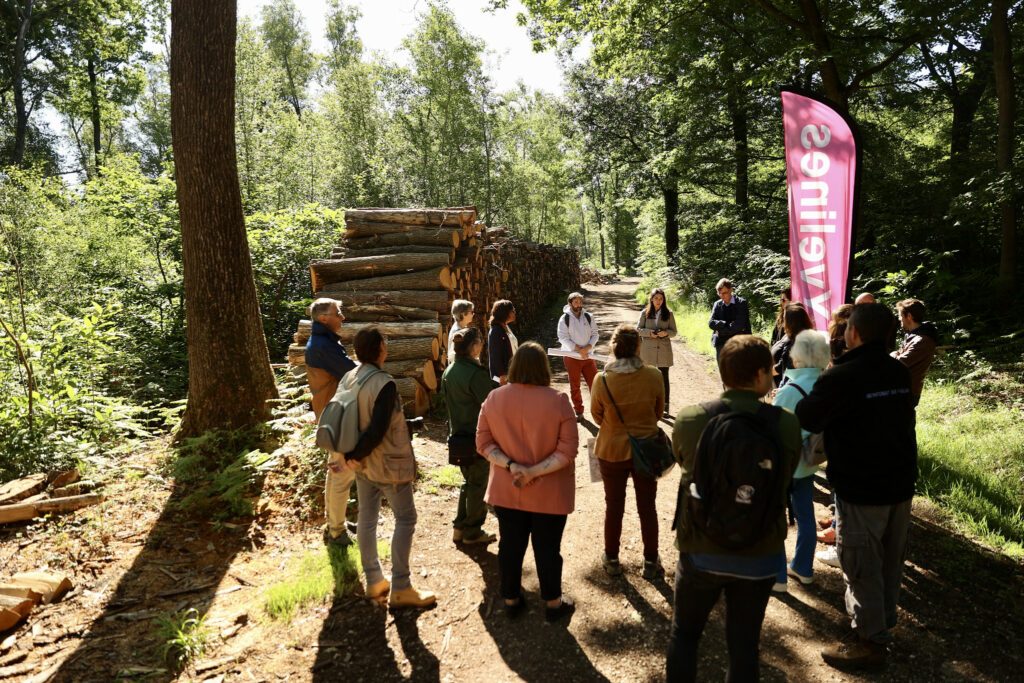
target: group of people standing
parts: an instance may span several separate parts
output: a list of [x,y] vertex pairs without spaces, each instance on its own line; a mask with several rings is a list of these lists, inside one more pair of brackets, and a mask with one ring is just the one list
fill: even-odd
[[[757,680],[758,640],[771,591],[785,590],[788,576],[811,584],[816,522],[812,505],[814,466],[803,457],[814,434],[823,434],[828,479],[834,490],[838,564],[844,569],[847,608],[855,634],[821,653],[834,667],[869,666],[883,662],[893,626],[916,471],[915,411],[922,376],[934,351],[934,326],[924,322],[921,302],[900,302],[899,310],[908,341],[890,357],[888,350],[895,318],[878,303],[858,303],[834,318],[829,338],[813,330],[802,304],[782,301],[774,345],[751,335],[748,305],[723,278],[709,321],[724,390],[718,401],[682,408],[675,419],[671,445],[682,472],[674,526],[678,544],[673,618],[666,669],[668,680],[696,680],[697,644],[712,608],[724,592],[731,680]],[[532,542],[546,621],[563,621],[576,607],[562,591],[561,539],[575,505],[575,460],[580,445],[577,422],[585,420],[581,378],[590,390],[590,414],[599,429],[594,448],[606,497],[602,568],[611,577],[623,573],[619,555],[627,485],[633,480],[643,548],[643,576],[651,581],[663,576],[656,505],[658,480],[637,471],[635,441],[659,433],[659,421],[669,415],[669,376],[676,325],[663,290],[653,290],[635,325],[620,324],[611,335],[611,355],[600,374],[592,354],[601,335],[581,292],[570,294],[556,329],[570,383],[570,397],[552,388],[548,353],[536,342],[519,343],[510,326],[517,317],[512,301],[496,301],[490,312],[486,369],[480,360],[485,344],[470,301],[453,303],[448,364],[440,387],[452,437],[473,437],[478,458],[460,466],[464,478],[453,523],[453,542],[483,545],[498,540],[499,589],[509,618],[519,617],[528,605],[521,581],[524,556]],[[358,403],[361,437],[353,453],[330,454],[326,487],[328,544],[349,544],[343,516],[353,475],[359,494],[358,539],[369,597],[388,597],[391,607],[428,606],[437,601],[433,593],[411,587],[408,555],[416,519],[411,486],[416,466],[394,383],[380,368],[387,356],[387,341],[373,325],[359,330],[353,343],[360,366],[354,366],[337,338],[343,316],[339,302],[323,298],[312,305],[313,331],[305,356],[316,415],[339,387],[361,386]],[[722,536],[707,461],[732,459],[745,434],[761,434],[770,471],[761,490],[741,486],[730,494],[738,504],[753,502],[763,519],[739,544]],[[391,582],[384,577],[375,550],[380,498],[387,498],[395,514]],[[786,508],[792,507],[798,534],[794,558],[785,562]],[[484,529],[490,507],[497,519],[498,537]]]

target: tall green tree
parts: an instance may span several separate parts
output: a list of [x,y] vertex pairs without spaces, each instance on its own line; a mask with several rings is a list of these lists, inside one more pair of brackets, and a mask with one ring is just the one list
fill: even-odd
[[292,0],[274,0],[262,9],[260,29],[265,45],[273,61],[281,71],[282,77],[280,86],[283,97],[291,104],[297,116],[301,118],[306,94],[306,89],[316,70],[317,61],[311,49],[311,39],[296,3]]

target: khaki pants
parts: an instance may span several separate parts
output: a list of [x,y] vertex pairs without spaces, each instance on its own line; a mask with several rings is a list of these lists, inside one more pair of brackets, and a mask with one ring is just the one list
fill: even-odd
[[[325,487],[325,503],[329,532],[332,537],[336,537],[346,532],[345,522],[350,490],[355,478],[355,473],[350,469],[345,469],[337,473],[328,468]],[[342,454],[331,452],[328,462],[329,465],[342,461]]]

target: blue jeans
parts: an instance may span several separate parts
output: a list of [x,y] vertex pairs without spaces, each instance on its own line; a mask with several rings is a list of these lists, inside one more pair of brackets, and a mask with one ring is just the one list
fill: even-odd
[[[813,507],[813,497],[814,485],[813,475],[792,480],[792,488],[790,496],[796,519],[797,529],[797,540],[795,552],[793,559],[789,566],[797,573],[803,576],[812,576],[814,553],[817,541],[816,522]],[[787,569],[785,561],[784,554],[777,578],[778,583],[787,583]]]
[[413,487],[411,483],[395,485],[372,482],[357,472],[356,480],[359,509],[357,527],[357,538],[364,572],[368,586],[378,582],[385,578],[379,561],[377,547],[377,528],[382,497],[387,499],[395,518],[395,525],[391,542],[392,577],[391,582],[392,589],[403,589],[411,587],[409,561],[414,530],[417,518],[413,496]]

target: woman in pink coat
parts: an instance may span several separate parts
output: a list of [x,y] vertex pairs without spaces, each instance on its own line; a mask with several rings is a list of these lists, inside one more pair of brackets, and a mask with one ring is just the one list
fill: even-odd
[[494,507],[499,524],[499,566],[502,595],[508,615],[514,618],[525,609],[525,601],[521,584],[523,561],[527,547],[532,540],[541,594],[546,603],[545,618],[552,623],[573,613],[574,603],[561,593],[562,560],[560,545],[568,514],[574,510],[574,464],[578,446],[576,417],[567,396],[550,387],[551,377],[546,351],[538,344],[529,341],[515,352],[508,373],[508,384],[491,392],[483,404],[478,421],[476,440],[477,449],[491,464],[485,500]]

